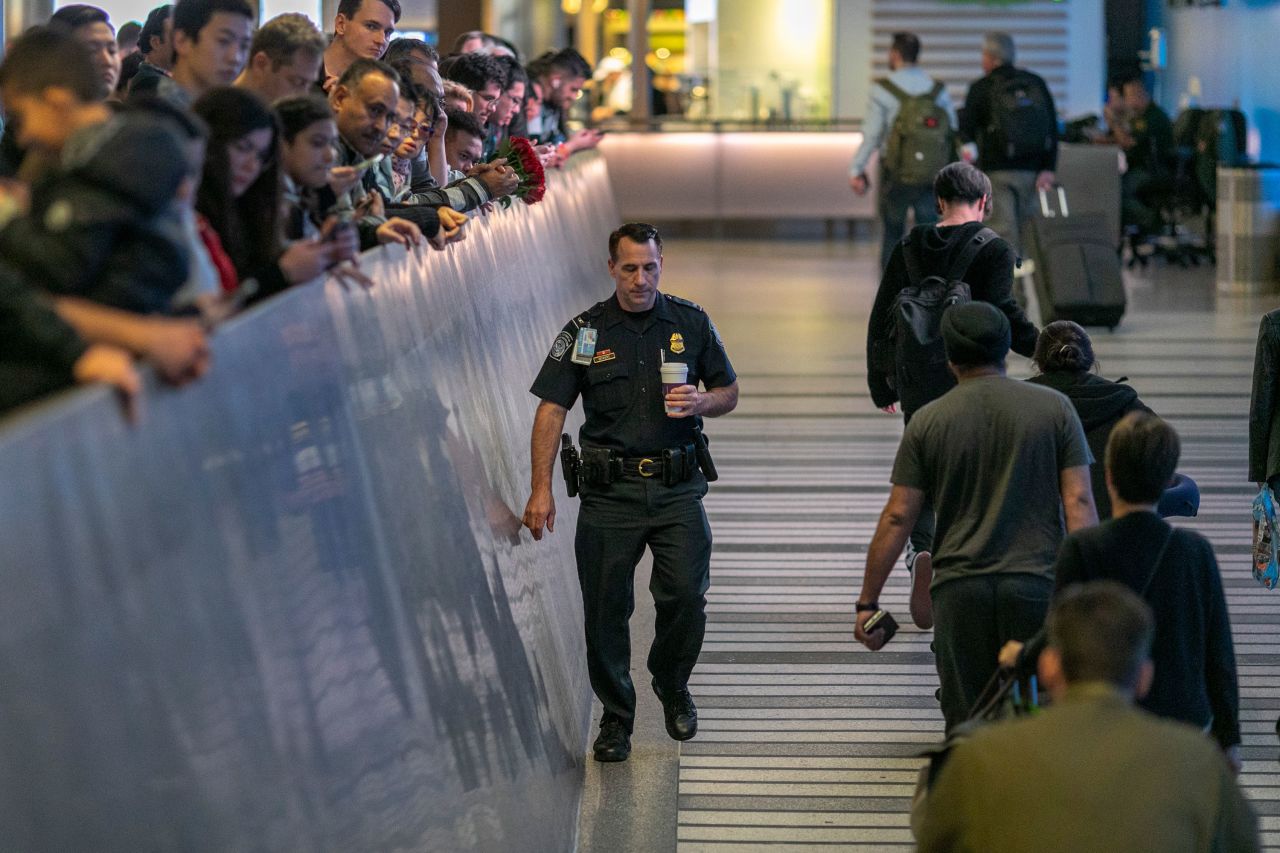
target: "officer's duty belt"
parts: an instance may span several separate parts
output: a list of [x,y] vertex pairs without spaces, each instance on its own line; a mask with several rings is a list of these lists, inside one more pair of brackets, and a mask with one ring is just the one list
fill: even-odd
[[638,476],[644,478],[661,477],[664,470],[664,463],[661,453],[650,456],[622,459],[622,472],[624,476]]
[[588,485],[606,485],[618,479],[625,478],[655,479],[665,485],[673,485],[691,480],[697,468],[694,445],[689,445],[657,452],[648,455],[633,457],[623,457],[614,451],[601,448],[584,447],[582,451],[582,481]]

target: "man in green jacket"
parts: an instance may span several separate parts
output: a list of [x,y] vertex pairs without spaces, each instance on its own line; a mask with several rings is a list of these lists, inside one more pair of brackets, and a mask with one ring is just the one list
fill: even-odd
[[1256,819],[1214,743],[1200,731],[1182,724],[1162,721],[1132,705],[1150,685],[1153,671],[1149,655],[1155,624],[1148,608],[1135,594],[1116,582],[1102,581],[1072,587],[1061,595],[1049,614],[1050,646],[1041,657],[1039,673],[1055,703],[1039,716],[987,727],[954,748],[923,805],[918,836],[920,853],[939,851],[997,853],[1034,850],[1043,853],[1123,850],[1127,853],[1243,853],[1260,850]]

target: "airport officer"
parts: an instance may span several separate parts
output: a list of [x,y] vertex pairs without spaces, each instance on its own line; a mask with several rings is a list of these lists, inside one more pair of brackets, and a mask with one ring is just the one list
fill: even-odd
[[[604,709],[593,757],[600,761],[623,761],[629,756],[636,697],[630,674],[629,618],[634,606],[634,571],[647,544],[654,556],[651,585],[656,607],[655,637],[648,659],[653,688],[663,704],[667,731],[673,739],[688,740],[697,732],[697,710],[686,686],[703,641],[712,536],[701,501],[708,488],[704,471],[713,472],[700,431],[702,418],[724,415],[736,407],[739,386],[722,342],[707,314],[696,304],[659,292],[662,241],[654,226],[631,222],[610,234],[608,268],[616,286],[613,295],[571,320],[557,336],[530,391],[540,398],[532,434],[532,491],[522,519],[537,540],[554,528],[553,468],[567,412],[582,395],[586,417],[581,432],[581,477],[566,475],[582,489],[575,549],[584,606],[587,659],[591,684]],[[684,384],[661,383],[687,365]]]

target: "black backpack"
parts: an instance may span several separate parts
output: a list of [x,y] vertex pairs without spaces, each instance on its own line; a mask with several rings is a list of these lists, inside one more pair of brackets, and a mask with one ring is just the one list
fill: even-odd
[[990,121],[986,143],[990,152],[1006,160],[1015,161],[1036,158],[1052,150],[1057,133],[1057,118],[1052,109],[1047,91],[1042,81],[1033,74],[1019,69],[1010,74],[993,77],[990,110]]
[[971,287],[963,280],[978,253],[999,235],[985,227],[978,230],[960,251],[945,275],[924,275],[918,249],[910,236],[903,244],[903,257],[907,267],[908,283],[897,295],[894,302],[894,354],[896,387],[904,414],[909,415],[927,403],[939,397],[957,383],[949,370],[940,328],[943,313],[948,307],[972,301]]

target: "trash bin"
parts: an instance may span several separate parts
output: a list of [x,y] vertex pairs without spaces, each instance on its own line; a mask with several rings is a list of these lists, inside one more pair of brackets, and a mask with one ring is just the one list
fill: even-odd
[[1242,295],[1275,293],[1280,290],[1280,167],[1272,163],[1243,167],[1218,167],[1217,174],[1216,244],[1217,248],[1217,289],[1222,294]]

